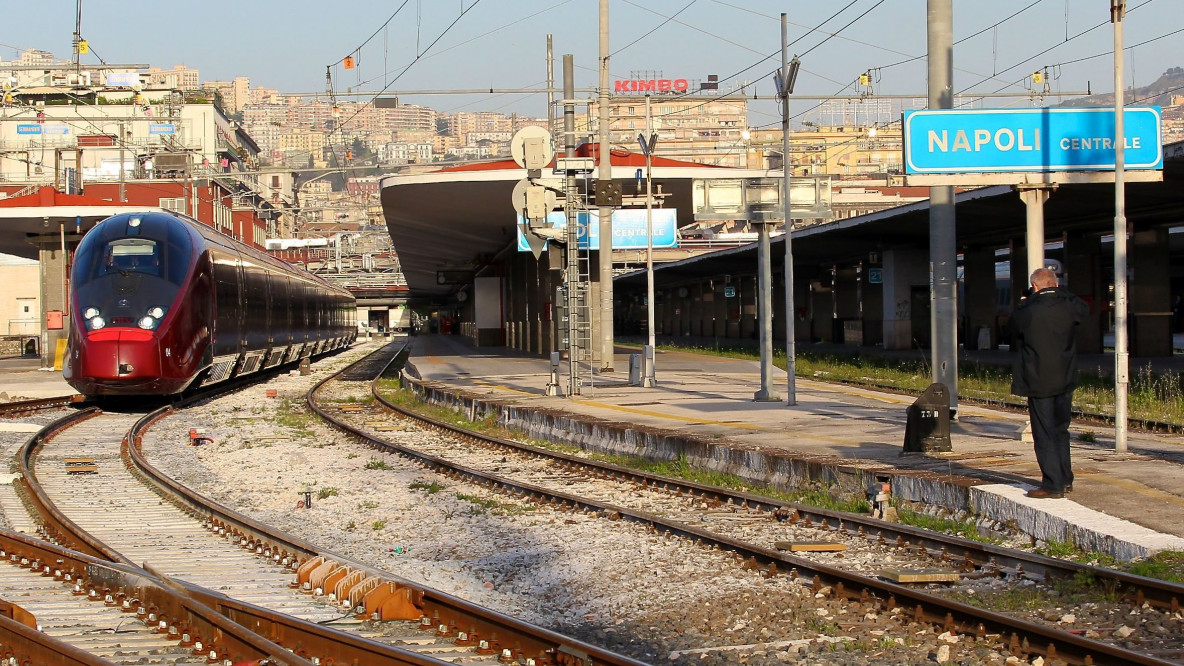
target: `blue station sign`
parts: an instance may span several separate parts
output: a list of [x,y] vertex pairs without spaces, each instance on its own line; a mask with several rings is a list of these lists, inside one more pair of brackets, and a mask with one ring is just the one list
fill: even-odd
[[18,135],[38,135],[42,133],[42,125],[30,123],[28,124],[17,124],[16,129]]
[[149,125],[149,134],[156,135],[170,135],[175,133],[175,127],[173,124],[163,123],[153,123]]
[[[614,210],[612,216],[612,246],[613,250],[628,249],[643,249],[647,247],[646,236],[646,209],[627,208]],[[653,208],[652,213],[652,226],[653,238],[652,245],[655,249],[677,247],[677,210],[672,208]],[[579,244],[582,249],[599,249],[599,234],[598,211],[578,212],[580,226]],[[547,214],[547,225],[559,228],[566,228],[566,219],[562,210]],[[526,223],[519,215],[518,246],[519,251],[531,251],[521,229],[521,225]]]
[[[905,174],[1089,171],[1115,170],[1115,109],[1090,107],[1006,110],[960,109],[925,110],[905,112],[903,117]],[[1129,107],[1124,110],[1125,169],[1163,169],[1161,113],[1159,107]]]

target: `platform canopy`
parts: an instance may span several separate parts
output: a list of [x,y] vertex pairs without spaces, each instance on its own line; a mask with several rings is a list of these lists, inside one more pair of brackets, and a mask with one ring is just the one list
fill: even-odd
[[[388,176],[381,181],[381,198],[385,219],[413,300],[428,301],[445,297],[458,289],[456,283],[439,284],[436,279],[438,271],[478,273],[503,252],[517,252],[516,217],[511,198],[514,186],[528,174],[510,159],[443,169],[428,173]],[[701,179],[766,177],[778,175],[780,171],[755,170],[720,167],[656,157],[652,161],[653,190],[668,193],[663,206],[678,209],[678,225],[687,226],[694,222],[691,199],[693,180]],[[625,198],[644,196],[645,157],[640,153],[614,150],[611,156],[613,179],[621,182]],[[548,168],[543,170],[543,177],[562,179]]]
[[0,199],[0,253],[32,259],[38,258],[38,247],[29,241],[33,237],[61,234],[61,224],[65,223],[66,232],[70,234],[88,230],[101,220],[118,213],[161,209],[111,201],[80,195],[64,194],[49,186],[42,186],[32,193],[20,196]]

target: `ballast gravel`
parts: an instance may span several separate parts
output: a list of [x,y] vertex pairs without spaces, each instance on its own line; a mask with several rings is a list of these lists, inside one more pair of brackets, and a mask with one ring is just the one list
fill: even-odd
[[[652,664],[842,664],[963,663],[968,664],[1045,663],[1038,657],[1029,662],[964,636],[939,635],[931,627],[904,621],[900,607],[890,613],[856,603],[843,603],[782,576],[771,577],[743,568],[732,555],[648,531],[636,524],[524,504],[507,496],[430,472],[413,462],[378,451],[324,425],[305,407],[304,396],[313,384],[345,364],[377,349],[371,342],[313,364],[309,376],[293,372],[191,408],[155,424],[144,439],[143,452],[162,471],[220,503],[305,540],[437,590]],[[410,425],[387,436],[406,443],[440,436]],[[190,429],[198,429],[207,442],[191,445]]]

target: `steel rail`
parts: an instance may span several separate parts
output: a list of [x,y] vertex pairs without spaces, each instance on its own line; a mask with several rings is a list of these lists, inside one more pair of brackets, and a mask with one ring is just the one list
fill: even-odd
[[[406,585],[421,591],[425,614],[439,617],[438,622],[463,627],[471,623],[481,635],[500,634],[508,635],[530,647],[522,651],[528,655],[537,650],[544,653],[561,653],[566,655],[564,663],[592,665],[606,664],[641,665],[641,662],[496,612],[476,606],[465,600],[434,590],[403,581]],[[326,384],[374,359],[368,355],[318,382],[306,394],[306,403],[310,409],[331,425],[350,433],[373,445],[381,446],[381,442],[369,438],[336,419],[316,403],[315,394]],[[383,373],[393,364],[405,363],[411,347],[405,343],[383,366]],[[336,561],[347,561],[342,556],[330,554]]]
[[[144,429],[169,413],[172,407],[164,407],[140,419],[126,437],[123,449],[126,463],[159,489],[165,497],[204,519],[212,529],[229,533],[242,547],[297,568],[297,583],[325,585],[328,579],[347,577],[347,572],[360,572],[368,579],[379,579],[408,593],[422,611],[421,626],[442,635],[475,642],[485,638],[490,650],[501,651],[503,659],[532,659],[541,664],[553,662],[574,665],[639,666],[643,663],[480,607],[461,599],[417,584],[282,533],[182,486],[150,464],[140,450]],[[438,660],[406,650],[345,635],[306,622],[232,600],[208,591],[194,591],[191,585],[174,581],[221,612],[284,644],[299,644],[322,659],[332,658],[335,663],[382,664],[441,664]],[[369,355],[338,372],[337,375],[371,359]],[[310,397],[324,380],[309,390]]]
[[85,402],[86,398],[79,394],[67,395],[33,399],[13,401],[0,403],[0,417],[8,417],[48,409],[56,408]]
[[[1058,578],[1070,579],[1082,575],[1116,584],[1116,588],[1138,606],[1147,603],[1174,612],[1184,607],[1184,585],[1096,566],[1068,561],[878,519],[865,515],[845,512],[774,499],[756,494],[664,476],[542,448],[512,440],[469,431],[454,424],[416,413],[393,404],[372,386],[372,395],[387,408],[460,436],[534,455],[562,461],[566,464],[596,469],[617,480],[628,481],[646,487],[661,487],[722,504],[730,503],[784,516],[790,520],[805,520],[811,525],[826,529],[854,531],[868,538],[895,541],[901,548],[924,548],[933,558],[966,568],[996,568],[1006,571],[1022,570],[1026,575],[1047,580]],[[421,381],[406,375],[402,381],[421,386]]]
[[[715,544],[768,567],[771,573],[786,572],[795,578],[804,574],[812,577],[811,585],[817,591],[829,585],[837,596],[869,603],[873,598],[888,608],[912,606],[914,619],[940,626],[943,630],[984,637],[991,633],[1010,638],[1008,642],[1015,651],[1028,644],[1031,652],[1077,664],[1121,662],[1139,664],[1167,664],[1171,662],[1039,624],[978,608],[899,585],[849,572],[769,549],[718,535],[681,522],[664,519],[645,512],[594,501],[484,473],[416,450],[373,437],[315,407],[310,390],[310,406],[335,426],[378,447],[417,461],[435,471],[482,485],[496,487],[531,502],[546,502],[561,508],[617,516],[704,543]],[[555,453],[468,431],[446,422],[402,409],[382,398],[376,387],[377,377],[370,388],[384,406],[450,434],[522,448],[548,456]],[[648,476],[653,483],[692,488],[687,482],[639,473],[607,465],[615,473],[639,479]],[[856,515],[799,507],[829,520],[849,520]],[[755,501],[762,505],[800,507],[746,494],[736,494],[744,501]],[[940,537],[923,535],[922,531],[908,528],[908,532],[934,543],[946,543]],[[695,490],[723,491],[693,483]],[[593,461],[581,460],[580,465],[597,466]],[[1057,561],[1037,556],[1034,562]],[[887,527],[892,524],[875,521],[877,527]],[[401,379],[411,379],[399,367]],[[958,539],[965,546],[979,544]],[[389,365],[378,377],[389,374]]]
[[[196,599],[174,592],[141,568],[112,562],[0,528],[0,558],[44,576],[51,576],[65,585],[73,584],[76,592],[95,602],[121,606],[124,611],[181,641],[183,635],[208,637],[200,649],[210,663],[222,663],[225,657],[233,661],[264,660],[277,666],[313,666],[312,662],[301,657],[219,614]],[[22,663],[93,666],[111,663],[36,632],[32,633],[10,621],[0,623],[0,641],[18,640],[21,650],[30,656]]]

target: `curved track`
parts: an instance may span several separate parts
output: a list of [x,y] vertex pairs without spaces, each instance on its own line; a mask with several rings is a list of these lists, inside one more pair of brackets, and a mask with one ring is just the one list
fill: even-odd
[[[1032,652],[1077,663],[1171,663],[1147,655],[1043,625],[979,609],[904,586],[853,573],[737,539],[728,538],[700,526],[515,480],[459,464],[441,455],[434,455],[384,440],[356,424],[379,415],[372,409],[344,416],[317,403],[316,393],[331,377],[309,391],[309,405],[326,420],[380,448],[413,458],[434,470],[481,485],[494,486],[523,499],[647,523],[654,528],[736,551],[750,562],[795,576],[809,576],[815,589],[829,588],[837,596],[879,605],[885,610],[904,605],[915,619],[928,621],[945,630],[977,636],[997,635],[1014,650]],[[811,508],[670,478],[660,477],[469,432],[453,425],[399,409],[372,389],[384,407],[456,436],[524,453],[529,457],[545,457],[636,488],[668,492],[701,500],[704,504],[772,515],[876,543],[894,542],[904,551],[916,552],[930,561],[957,567],[970,576],[1005,576],[1009,578],[1075,576],[1080,572],[1117,585],[1139,603],[1149,602],[1175,612],[1184,596],[1184,588],[1169,583],[1071,563],[850,514]],[[374,376],[375,360],[369,358],[341,372],[338,379],[358,381]]]
[[[46,534],[101,559],[143,566],[143,576],[212,608],[302,657],[317,658],[323,663],[404,664],[444,663],[437,655],[474,664],[495,664],[510,661],[538,664],[635,664],[639,663],[417,586],[278,533],[185,490],[158,472],[139,454],[138,444],[145,430],[172,410],[165,408],[151,414],[104,414],[93,409],[64,419],[35,436],[22,455],[29,498],[43,510]],[[109,584],[98,595],[135,596],[122,585],[116,593]],[[137,659],[162,648],[155,646],[134,651]],[[178,629],[173,646],[192,634]]]

